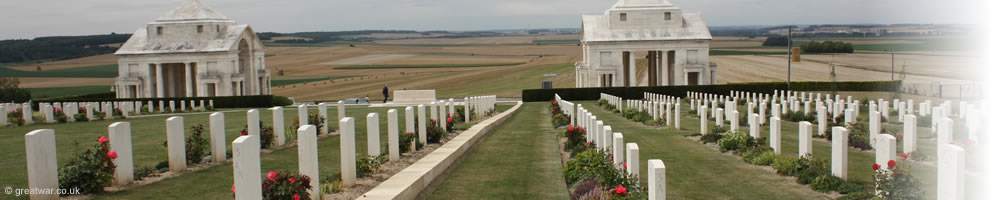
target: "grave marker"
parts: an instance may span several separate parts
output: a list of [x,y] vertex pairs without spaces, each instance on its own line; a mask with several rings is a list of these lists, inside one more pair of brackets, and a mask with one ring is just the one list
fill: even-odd
[[391,109],[387,111],[388,135],[388,148],[390,161],[394,161],[399,160],[400,153],[399,146],[398,120],[398,115],[396,109]]
[[210,122],[210,149],[212,156],[212,161],[217,164],[226,160],[226,147],[224,113],[220,112],[214,112],[209,116]]
[[769,126],[770,128],[770,134],[769,136],[770,146],[774,151],[777,155],[781,153],[781,131],[780,127],[781,119],[777,117],[771,117]]
[[615,132],[617,133],[613,133],[613,154],[612,154],[614,165],[617,169],[623,169],[622,164],[621,164],[624,160],[624,150],[623,135],[619,132]]
[[316,130],[316,126],[312,125],[304,125],[306,126],[301,126],[297,129],[298,157],[298,165],[299,173],[310,178],[310,185],[315,187],[307,190],[310,195],[311,199],[319,199],[321,194],[318,186],[320,185],[319,178],[318,149]]
[[377,156],[381,154],[380,149],[380,140],[379,135],[380,135],[378,113],[369,113],[366,120],[367,126],[367,151],[369,156]]
[[355,139],[354,118],[350,117],[346,117],[340,120],[340,143],[341,172],[343,184],[345,186],[355,185],[356,174]]
[[[28,189],[49,190],[53,191],[59,189],[58,176],[58,166],[56,150],[55,130],[51,129],[38,129],[25,134],[25,152],[27,167]],[[59,199],[58,193],[53,192],[51,193],[38,193],[30,194],[30,199]]]
[[233,150],[233,174],[235,199],[253,199],[257,200],[262,199],[262,182],[260,164],[260,147],[259,136],[253,135],[246,135],[239,137],[232,142]]
[[639,149],[637,143],[626,143],[627,155],[627,160],[624,164],[627,172],[631,175],[637,176],[637,178],[640,174],[639,168],[640,170],[639,155]]
[[424,106],[425,105],[421,104],[417,106],[418,116],[417,114],[418,130],[417,129],[418,133],[419,142],[426,145],[427,143],[426,123],[427,123],[425,111]]
[[183,117],[179,116],[174,116],[166,119],[166,124],[168,156],[168,162],[170,171],[176,172],[180,172],[186,169],[186,162],[184,124]]
[[130,123],[128,122],[115,122],[108,126],[110,145],[110,151],[115,152],[118,157],[112,160],[116,167],[114,171],[114,179],[113,181],[115,185],[127,185],[133,181],[133,159],[131,134]]
[[811,156],[812,152],[812,124],[807,121],[800,121],[799,124],[799,157]]
[[842,179],[847,180],[848,162],[848,130],[844,127],[839,126],[835,126],[832,130],[833,137],[832,138],[832,143],[831,172],[833,176],[839,177]]

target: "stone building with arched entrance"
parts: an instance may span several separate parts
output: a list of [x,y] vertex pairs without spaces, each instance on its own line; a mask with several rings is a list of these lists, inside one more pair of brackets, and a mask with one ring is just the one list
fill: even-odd
[[681,9],[664,0],[620,0],[602,15],[586,15],[582,17],[581,39],[584,60],[576,63],[576,87],[620,87],[686,85],[706,85],[715,83],[716,64],[709,62],[709,47],[712,36],[699,13],[683,13]]
[[118,58],[118,76],[115,84],[116,98],[155,98],[263,95],[270,94],[270,72],[265,66],[265,50],[263,44],[249,25],[239,24],[215,11],[202,5],[199,0],[187,0],[178,7],[136,31],[121,47],[115,54]]

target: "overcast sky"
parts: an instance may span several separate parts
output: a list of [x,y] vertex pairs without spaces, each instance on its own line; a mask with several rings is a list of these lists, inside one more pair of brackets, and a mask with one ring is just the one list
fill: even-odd
[[[203,4],[241,23],[250,24],[258,32],[339,31],[348,30],[475,30],[535,28],[579,28],[582,14],[599,14],[611,7],[618,0],[349,0],[202,0]],[[938,24],[961,23],[980,23],[975,9],[980,0],[671,0],[673,4],[688,12],[701,12],[709,26],[751,25],[872,23],[882,24],[897,23],[929,23]],[[130,33],[159,17],[180,4],[183,0],[5,0],[0,2],[0,39],[29,38],[43,36]]]

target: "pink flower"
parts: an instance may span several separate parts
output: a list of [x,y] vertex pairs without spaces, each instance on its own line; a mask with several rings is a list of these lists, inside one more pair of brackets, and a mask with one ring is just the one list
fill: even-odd
[[887,164],[889,168],[894,168],[896,165],[896,161],[894,160],[889,160]]
[[294,178],[290,178],[288,179],[290,183],[294,183],[295,181],[295,179]]
[[609,154],[609,158],[613,158],[613,154]]
[[627,189],[620,185],[616,187],[615,190],[617,194],[625,194],[627,193]]
[[447,118],[447,123],[452,123],[453,119],[452,121],[452,118]]
[[910,156],[908,154],[904,153],[905,154],[901,154],[900,156],[905,159],[906,159]]
[[271,171],[270,171],[267,176],[268,180],[273,181],[274,181],[275,177],[276,179],[277,174],[275,172]]
[[231,188],[231,190],[234,194],[235,192],[235,184],[233,184]]
[[104,136],[100,136],[98,140],[100,144],[101,143],[107,143],[109,141],[107,137]]
[[116,152],[112,151],[111,151],[107,153],[107,156],[112,159],[116,159],[118,156]]
[[300,200],[300,196],[298,194],[294,194],[293,196],[294,200]]

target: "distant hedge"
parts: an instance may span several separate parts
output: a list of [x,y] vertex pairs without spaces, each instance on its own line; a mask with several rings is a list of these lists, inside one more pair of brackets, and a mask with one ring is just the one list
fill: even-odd
[[50,99],[38,100],[33,101],[34,106],[38,103],[71,102],[110,102],[115,101],[119,102],[136,101],[141,101],[144,105],[149,101],[153,101],[155,106],[158,106],[160,100],[166,103],[170,101],[189,101],[193,100],[197,102],[204,100],[207,105],[210,100],[214,100],[214,108],[262,108],[276,106],[283,106],[291,104],[286,97],[269,95],[243,96],[230,96],[208,97],[189,97],[167,98],[114,98],[114,93],[102,93],[71,97],[54,98]]
[[0,103],[9,103],[7,102],[21,103],[29,101],[31,98],[31,93],[29,89],[21,88],[0,88]]
[[[741,91],[771,94],[775,90],[784,90],[788,89],[786,82],[756,82],[752,83],[737,83],[718,85],[676,86],[634,87],[583,88],[530,89],[522,91],[522,99],[527,102],[548,101],[552,99],[557,92],[561,98],[568,100],[595,100],[600,98],[600,93],[606,93],[629,99],[635,99],[642,98],[644,92],[649,92],[679,97],[684,97],[688,91],[725,95],[729,95],[729,91]],[[862,81],[830,82],[799,81],[795,82],[791,82],[791,90],[798,91],[883,91],[890,92],[899,90],[902,81]]]

